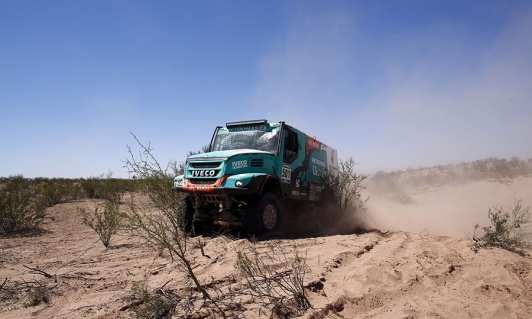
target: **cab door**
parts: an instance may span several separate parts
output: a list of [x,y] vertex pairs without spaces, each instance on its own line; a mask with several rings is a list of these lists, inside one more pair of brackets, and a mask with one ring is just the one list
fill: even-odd
[[305,189],[306,180],[306,174],[307,168],[304,167],[305,149],[304,138],[304,134],[293,128],[285,125],[283,132],[282,163],[282,186],[285,197],[296,200],[303,200],[307,199],[308,193]]

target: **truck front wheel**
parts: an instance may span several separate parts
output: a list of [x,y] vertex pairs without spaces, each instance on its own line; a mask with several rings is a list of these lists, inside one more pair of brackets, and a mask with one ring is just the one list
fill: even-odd
[[246,214],[245,222],[248,233],[251,233],[260,236],[264,234],[271,233],[279,229],[281,218],[281,206],[278,197],[273,193],[269,192],[257,199],[252,200],[248,207]]
[[194,214],[195,210],[190,195],[185,195],[183,199],[181,200],[177,214],[178,223],[181,228],[186,232],[191,232],[193,228],[194,218]]

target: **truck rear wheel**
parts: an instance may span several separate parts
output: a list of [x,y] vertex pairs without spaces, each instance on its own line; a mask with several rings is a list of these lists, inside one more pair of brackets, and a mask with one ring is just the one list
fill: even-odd
[[269,192],[260,197],[253,200],[249,204],[245,219],[245,223],[248,233],[259,236],[277,231],[279,229],[281,218],[281,206],[278,197],[273,193]]

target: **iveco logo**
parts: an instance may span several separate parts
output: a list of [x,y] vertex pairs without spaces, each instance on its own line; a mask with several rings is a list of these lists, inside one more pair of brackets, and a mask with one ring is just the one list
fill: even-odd
[[216,175],[216,172],[213,170],[196,170],[192,171],[192,176],[195,177],[211,177]]

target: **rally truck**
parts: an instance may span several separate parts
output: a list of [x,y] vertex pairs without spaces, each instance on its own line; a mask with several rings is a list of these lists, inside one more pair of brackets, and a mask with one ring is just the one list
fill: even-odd
[[247,232],[258,236],[277,232],[290,212],[286,209],[292,203],[320,203],[324,190],[324,176],[338,171],[338,159],[336,150],[284,122],[270,123],[266,120],[253,120],[227,123],[225,127],[216,127],[209,146],[208,152],[189,156],[184,165],[184,174],[175,177],[173,187],[176,191],[186,193],[181,203],[180,217],[187,231],[193,230],[199,225],[220,223],[239,224],[244,226]]

